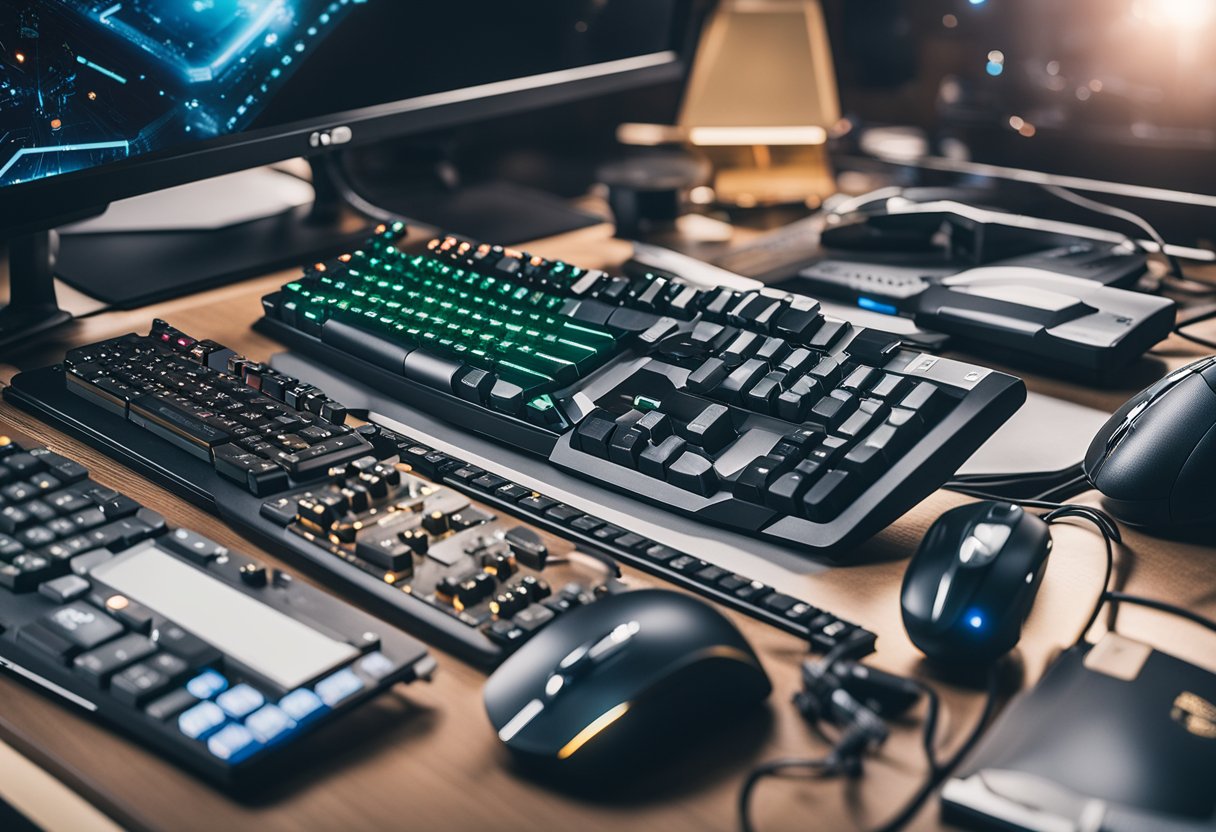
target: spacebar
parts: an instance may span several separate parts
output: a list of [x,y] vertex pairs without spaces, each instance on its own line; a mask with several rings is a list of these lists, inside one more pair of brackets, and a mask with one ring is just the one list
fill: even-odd
[[152,396],[144,395],[130,401],[128,419],[201,459],[211,461],[210,447],[228,442],[231,438],[228,433],[212,426]]
[[322,342],[340,351],[369,362],[398,374],[403,374],[403,367],[406,359],[413,350],[409,347],[390,341],[361,327],[331,318],[324,323],[321,330],[321,338]]

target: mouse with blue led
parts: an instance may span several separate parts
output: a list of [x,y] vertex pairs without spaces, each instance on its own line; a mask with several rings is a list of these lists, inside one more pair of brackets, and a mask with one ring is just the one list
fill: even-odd
[[929,659],[950,664],[991,662],[1010,651],[1017,643],[1041,583],[1052,541],[1047,522],[1012,503],[985,501],[956,508],[943,514],[930,528],[908,566],[901,590],[902,621],[911,640]]

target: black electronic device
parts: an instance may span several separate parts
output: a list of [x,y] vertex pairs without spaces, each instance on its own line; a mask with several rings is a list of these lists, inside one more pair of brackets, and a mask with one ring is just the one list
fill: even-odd
[[[69,351],[63,365],[19,374],[4,396],[213,511],[267,545],[312,562],[436,644],[482,666],[491,666],[567,610],[591,602],[612,584],[603,560],[621,559],[807,640],[813,649],[827,652],[846,640],[862,653],[872,650],[875,635],[774,588],[632,532],[404,435],[370,423],[355,430],[346,424],[346,409],[312,385],[240,356],[212,341],[199,341],[159,320],[148,336],[129,335]],[[536,531],[545,529],[560,538],[562,550],[551,552]]]
[[[20,240],[21,256],[13,257],[13,312],[0,317],[0,343],[49,322],[55,310],[46,229],[98,214],[114,201],[301,156],[316,157],[407,135],[681,78],[696,20],[683,0],[556,0],[527,7],[480,0],[418,5],[381,0],[253,0],[184,4],[152,0],[101,7],[84,0],[33,0],[0,8],[4,105],[0,114],[0,237]],[[303,210],[190,236],[183,231],[121,234],[121,243],[107,245],[99,234],[75,235],[62,243],[72,285],[133,303],[129,287],[113,287],[113,274],[96,275],[70,249],[116,252],[138,264],[169,260],[164,282],[137,281],[142,297],[192,290],[221,276],[247,276],[268,256],[268,239],[278,261],[312,262],[318,238],[337,251],[335,228],[342,189],[324,164],[313,170],[319,211]],[[502,49],[503,43],[546,43],[545,49]],[[309,233],[299,233],[303,221],[314,224]]]
[[1211,672],[1113,632],[1097,644],[1073,646],[1053,662],[1035,686],[1016,697],[941,791],[942,822],[971,829],[1013,832],[1090,828],[1121,832],[1168,830],[1175,832],[1209,831],[1216,820],[1216,800],[1208,776],[1216,764],[1216,677]]
[[986,501],[951,509],[933,523],[907,567],[901,591],[901,607],[904,626],[912,642],[931,659],[951,663],[992,661],[1010,651],[1020,638],[1022,625],[1029,613],[1041,582],[1052,541],[1047,523],[1015,504]]
[[1126,290],[1145,271],[1145,255],[1122,236],[1062,223],[1050,223],[950,202],[916,204],[887,199],[888,210],[830,217],[821,239],[825,252],[778,287],[855,304],[867,310],[910,318],[918,327],[951,335],[966,349],[1088,380],[1106,383],[1172,331],[1176,305],[1167,299]]
[[1216,509],[1212,501],[1216,463],[1216,356],[1199,360],[1174,371],[1127,401],[1096,434],[1084,460],[1084,473],[1105,498],[1105,504],[1116,517],[1130,524],[1162,528],[1209,526],[1216,522]]
[[[1216,75],[1216,61],[1204,46],[1216,32],[1216,14],[1211,3],[1164,0],[1080,0],[1064,4],[1041,0],[1016,4],[977,0],[827,0],[824,5],[846,128],[833,157],[846,166],[854,153],[871,172],[876,158],[891,165],[906,182],[922,170],[947,172],[954,180],[1053,184],[1090,193],[1147,218],[1171,244],[1194,245],[1209,237],[1216,200],[1216,174],[1209,163],[1216,140],[1209,115],[1216,99],[1209,81]],[[1084,217],[1081,209],[1057,216]]]
[[986,265],[1005,265],[1048,270],[1064,276],[1082,278],[1109,286],[1133,287],[1146,270],[1147,255],[1124,235],[1090,227],[989,209],[949,199],[914,201],[901,196],[869,202],[858,210],[828,213],[818,242],[830,252],[856,251],[865,256],[887,252],[899,253],[898,262],[905,265],[959,271]]
[[736,628],[712,607],[686,595],[663,590],[645,590],[617,595],[566,616],[562,627],[546,631],[516,652],[487,681],[484,692],[487,714],[501,741],[523,761],[559,773],[578,772],[580,782],[586,783],[596,774],[615,773],[657,760],[656,746],[685,739],[691,730],[732,718],[761,703],[771,691],[770,682],[754,652]]
[[161,516],[129,497],[95,482],[80,463],[21,439],[0,427],[0,667],[95,715],[206,778],[239,790],[299,764],[300,739],[397,683],[429,677],[436,666],[423,645],[381,621],[283,572],[183,528],[169,529]]
[[898,336],[823,315],[816,300],[780,292],[707,288],[651,274],[632,279],[452,236],[432,240],[420,254],[398,249],[399,227],[386,229],[357,252],[319,264],[263,300],[265,313],[257,327],[318,361],[465,428],[545,458],[561,469],[687,515],[801,548],[840,555],[886,526],[943,483],[1025,399],[1023,383],[1003,373],[906,348]]

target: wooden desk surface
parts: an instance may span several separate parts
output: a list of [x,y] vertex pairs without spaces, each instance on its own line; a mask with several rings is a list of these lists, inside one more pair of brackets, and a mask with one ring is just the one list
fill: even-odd
[[[735,800],[743,775],[755,763],[777,756],[821,756],[829,747],[794,712],[788,701],[799,685],[797,668],[804,653],[798,640],[747,618],[730,613],[761,657],[776,687],[767,709],[738,724],[706,726],[704,741],[689,750],[655,748],[675,762],[643,788],[597,800],[566,796],[530,780],[513,770],[480,705],[483,674],[436,650],[440,668],[433,683],[401,686],[317,739],[326,760],[253,801],[236,802],[114,733],[6,675],[0,678],[0,736],[124,826],[135,829],[211,830],[410,829],[486,830],[577,828],[588,831],[624,829],[727,830],[736,828]],[[880,635],[874,666],[929,679],[943,694],[942,747],[950,749],[971,727],[983,700],[977,689],[934,679],[905,636],[899,618],[898,591],[906,560],[929,525],[942,511],[966,499],[939,491],[864,547],[863,564],[792,578],[787,588],[835,613],[869,627]],[[897,811],[922,782],[925,768],[916,713],[867,764],[865,777],[857,781],[771,780],[758,788],[753,816],[761,830],[838,829],[876,826]],[[0,379],[58,359],[66,348],[130,331],[146,331],[152,317],[162,317],[196,335],[213,338],[253,358],[267,359],[280,345],[249,329],[260,313],[259,298],[293,274],[282,273],[135,311],[106,313],[78,321],[51,339],[2,357]],[[1101,539],[1085,525],[1055,527],[1056,544],[1042,591],[1011,665],[1012,687],[1033,683],[1056,650],[1072,642],[1099,592],[1104,560]],[[1216,550],[1126,532],[1127,547],[1117,555],[1124,588],[1216,616]],[[86,464],[100,481],[129,493],[178,524],[190,526],[224,543],[278,564],[280,560],[242,539],[218,520],[9,405],[0,403],[0,424],[7,423]],[[1129,375],[1126,389],[1094,390],[1054,380],[1027,377],[1030,389],[1112,411],[1153,376],[1203,353],[1175,337]],[[1126,607],[1120,614],[1119,631],[1199,663],[1215,665],[1214,652],[1197,627],[1154,613]],[[618,265],[629,253],[602,225],[532,244],[530,250],[589,266]],[[939,827],[936,803],[930,800],[914,825],[921,830]],[[657,581],[627,568],[627,578],[641,585]]]

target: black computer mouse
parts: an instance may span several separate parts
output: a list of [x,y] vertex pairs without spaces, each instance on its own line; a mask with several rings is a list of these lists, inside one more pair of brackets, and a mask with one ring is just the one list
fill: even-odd
[[485,708],[500,739],[523,762],[586,784],[604,773],[615,779],[626,770],[669,757],[672,745],[691,733],[717,733],[724,722],[761,703],[771,691],[770,681],[752,649],[733,624],[706,603],[684,594],[658,589],[622,592],[568,612],[530,639],[489,677],[484,690]]
[[950,663],[988,663],[1014,648],[1039,587],[1052,542],[1047,522],[1011,503],[985,501],[953,509],[942,515],[928,531],[906,571],[901,593],[902,619],[910,639],[930,659]]
[[1096,435],[1084,459],[1084,472],[1094,486],[1104,495],[1107,509],[1119,519],[1129,524],[1162,528],[1216,524],[1216,355],[1182,367],[1134,396],[1118,410]]

